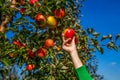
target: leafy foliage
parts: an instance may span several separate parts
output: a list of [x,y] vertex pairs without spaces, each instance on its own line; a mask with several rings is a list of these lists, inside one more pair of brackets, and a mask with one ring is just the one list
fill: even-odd
[[[104,51],[104,46],[105,46],[109,49],[113,49],[117,51],[119,47],[115,42],[116,41],[120,38],[120,34],[116,35],[115,41],[114,40],[111,34],[104,36],[100,39],[100,34],[97,32],[92,28],[83,29],[80,24],[80,19],[79,21],[80,13],[80,7],[82,7],[82,2],[85,0],[37,0],[39,1],[33,4],[33,5],[29,3],[29,0],[23,0],[24,2],[25,3],[21,3],[22,0],[13,0],[11,1],[15,1],[15,4],[13,5],[10,0],[3,0],[5,1],[0,1],[0,7],[1,5],[0,12],[1,16],[0,20],[1,24],[4,20],[6,16],[9,16],[11,19],[7,25],[5,32],[0,32],[0,60],[2,67],[10,67],[16,63],[18,68],[21,68],[21,71],[19,75],[23,76],[20,78],[38,80],[38,79],[53,80],[57,80],[61,79],[63,80],[67,79],[69,80],[74,79],[72,80],[76,79],[75,75],[74,74],[74,68],[69,55],[61,48],[62,43],[61,34],[66,28],[73,28],[78,39],[77,49],[79,53],[79,55],[83,62],[87,67],[89,72],[94,79],[97,80],[102,80],[100,79],[104,78],[97,74],[96,69],[97,71],[97,64],[95,56],[92,52],[98,51],[102,53],[103,55]],[[40,26],[35,20],[36,16],[38,13],[42,14],[46,20],[48,16],[54,16],[58,24],[54,27],[56,28],[52,28],[48,27],[51,26],[47,24],[44,26],[40,27]],[[44,58],[40,58],[37,54],[38,54],[38,49],[43,48],[45,48],[44,45],[45,40],[50,38],[54,40],[54,46],[49,48],[46,48],[46,54]],[[65,15],[63,18],[59,18],[55,17],[54,10],[57,9],[61,9],[62,7],[65,11]],[[25,66],[28,64],[33,64],[36,66],[35,67],[32,71],[26,70]],[[5,36],[8,32],[12,32],[10,33],[15,35],[9,39],[7,37],[10,35]],[[33,52],[30,54],[35,54],[32,57],[28,55],[28,50],[30,50]],[[111,40],[108,43],[104,44],[101,43],[107,39]],[[2,69],[0,73],[3,78],[5,76],[2,74],[10,75],[6,73],[2,73]],[[19,44],[13,43],[15,40],[19,41]],[[21,10],[22,7],[22,12]]]

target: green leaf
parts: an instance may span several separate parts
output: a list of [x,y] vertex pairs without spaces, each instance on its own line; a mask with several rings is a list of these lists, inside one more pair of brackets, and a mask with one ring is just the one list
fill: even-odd
[[101,42],[102,41],[108,38],[108,36],[102,36]]
[[108,37],[111,41],[112,39],[112,35],[110,34],[109,33]]
[[98,51],[99,51],[103,54],[104,53],[104,49],[102,47],[98,46],[97,47]]
[[58,5],[62,2],[60,0],[56,2],[56,5]]
[[0,0],[0,6],[2,6],[2,1]]
[[114,42],[108,42],[107,47],[108,48],[112,49],[115,45],[114,46]]
[[95,38],[97,38],[101,35],[97,32],[95,32],[94,31],[93,36],[95,36]]
[[87,30],[88,34],[92,34],[94,31],[94,29],[92,28],[87,28]]
[[101,40],[102,41],[108,38],[108,39],[112,40],[112,35],[110,34],[107,36],[103,36]]
[[94,39],[91,39],[92,43],[93,46],[97,47],[99,44],[98,40]]
[[8,59],[4,58],[5,59],[1,59],[1,63],[2,61],[5,66],[10,66],[9,61]]
[[113,46],[113,49],[116,51],[118,51],[118,47],[117,46]]
[[118,40],[120,38],[120,34],[117,34],[115,40]]

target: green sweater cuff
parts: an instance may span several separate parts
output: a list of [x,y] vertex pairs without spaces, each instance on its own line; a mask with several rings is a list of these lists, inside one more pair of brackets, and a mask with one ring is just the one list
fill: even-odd
[[82,66],[76,69],[75,70],[75,74],[78,80],[92,80],[91,76],[89,75],[88,71],[87,71],[85,66]]

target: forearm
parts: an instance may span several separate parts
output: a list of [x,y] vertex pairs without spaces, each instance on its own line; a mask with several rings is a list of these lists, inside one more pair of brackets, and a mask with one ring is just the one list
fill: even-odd
[[76,49],[75,51],[73,51],[70,53],[72,60],[73,63],[75,68],[75,73],[78,80],[92,80],[92,78],[86,69],[85,65],[84,67],[83,64],[78,55],[78,53]]
[[71,52],[70,55],[75,68],[79,68],[79,67],[83,66],[83,64],[78,55],[78,54],[77,50],[75,50]]

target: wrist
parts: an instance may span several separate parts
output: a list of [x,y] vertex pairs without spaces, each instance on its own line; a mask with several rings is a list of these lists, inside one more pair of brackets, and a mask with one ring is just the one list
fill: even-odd
[[76,49],[74,50],[73,50],[70,52],[69,52],[71,56],[77,55],[78,53]]
[[72,61],[74,64],[75,68],[79,68],[79,67],[83,66],[83,64],[80,58],[79,57],[77,50],[73,50],[75,51],[70,52],[70,54]]

